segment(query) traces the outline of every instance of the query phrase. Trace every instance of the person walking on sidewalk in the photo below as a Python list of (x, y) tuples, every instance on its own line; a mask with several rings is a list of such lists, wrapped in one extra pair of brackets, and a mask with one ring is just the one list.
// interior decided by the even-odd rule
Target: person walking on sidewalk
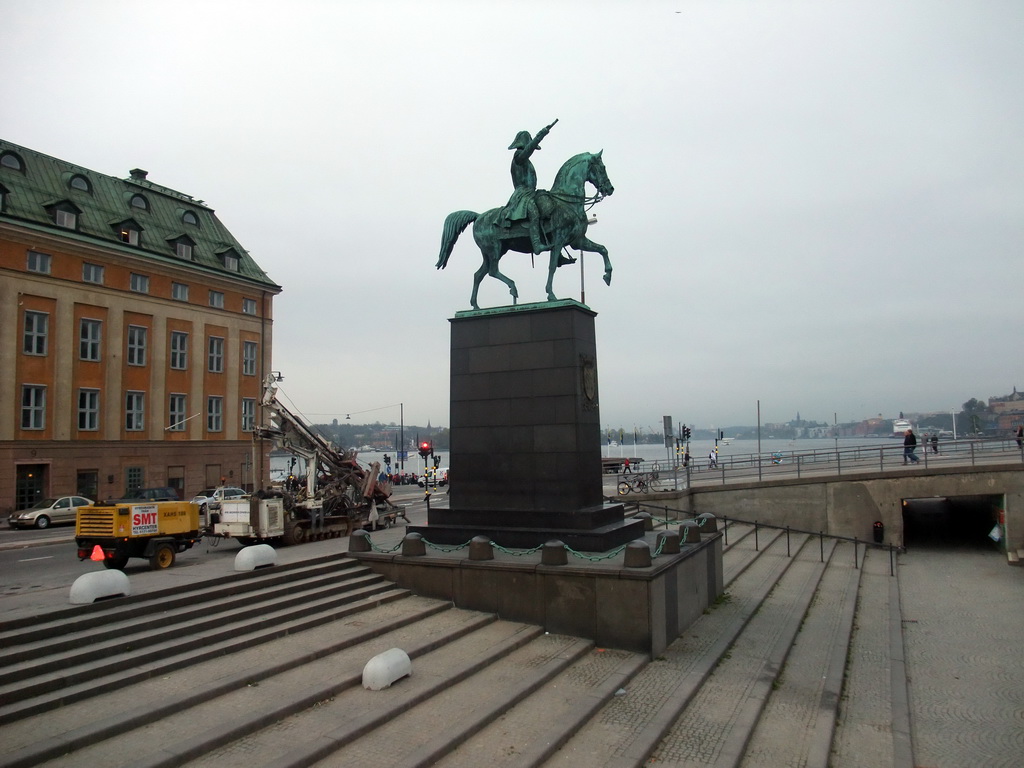
[(905, 433), (904, 444), (904, 449), (903, 464), (910, 462), (914, 464), (918, 463), (919, 459), (916, 455), (915, 451), (917, 443), (917, 439), (912, 430), (908, 428)]

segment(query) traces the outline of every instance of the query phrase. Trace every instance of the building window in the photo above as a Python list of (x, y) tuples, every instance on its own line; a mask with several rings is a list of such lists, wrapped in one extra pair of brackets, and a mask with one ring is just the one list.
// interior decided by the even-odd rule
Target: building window
[(84, 318), (80, 320), (80, 350), (79, 355), (81, 360), (86, 361), (100, 361), (101, 357), (101, 341), (102, 325), (100, 320), (88, 319)]
[(252, 315), (256, 315), (257, 311), (257, 304), (255, 300), (250, 298), (243, 298), (242, 309), (244, 314)]
[(130, 289), (135, 292), (145, 293), (149, 293), (149, 278), (148, 276), (135, 273), (131, 273), (130, 280)]
[(207, 400), (207, 430), (211, 432), (219, 432), (223, 430), (223, 397), (219, 396), (210, 396)]
[(125, 427), (126, 431), (142, 431), (144, 428), (144, 401), (145, 393), (136, 391), (130, 391), (126, 393), (125, 402)]
[(64, 228), (73, 229), (77, 228), (77, 212), (66, 208), (56, 208), (54, 211), (54, 220), (56, 225)]
[(174, 393), (170, 395), (169, 402), (169, 422), (168, 431), (184, 431), (186, 423), (186, 395)]
[(98, 430), (99, 424), (99, 401), (100, 393), (98, 389), (79, 389), (78, 404), (78, 429), (82, 431), (94, 431)]
[(223, 261), (225, 269), (236, 272), (239, 270), (239, 260), (238, 256), (232, 253), (225, 253), (223, 256)]
[(9, 190), (0, 183), (0, 214), (4, 211), (6, 206), (7, 196), (9, 194)]
[(23, 385), (22, 390), (21, 423), (21, 428), (27, 430), (42, 430), (45, 426), (46, 394), (46, 387), (35, 385)]
[(104, 266), (88, 263), (83, 263), (83, 281), (91, 283), (100, 284), (104, 283)]
[(257, 363), (257, 353), (258, 347), (257, 342), (251, 341), (245, 341), (243, 345), (243, 375), (256, 375)]
[(249, 432), (253, 431), (255, 426), (255, 404), (256, 402), (254, 398), (243, 398), (241, 405), (241, 425), (242, 431)]
[(129, 325), (127, 337), (127, 350), (126, 361), (128, 365), (137, 366), (146, 366), (147, 328), (142, 326)]
[(221, 337), (214, 337), (210, 336), (208, 340), (208, 371), (212, 373), (222, 373), (224, 369), (224, 339)]
[(139, 245), (140, 237), (140, 229), (129, 224), (122, 224), (119, 228), (119, 237), (122, 242), (135, 246)]
[(189, 301), (189, 285), (178, 283), (172, 283), (172, 299), (180, 301)]
[(27, 267), (28, 271), (46, 274), (50, 274), (52, 258), (50, 254), (29, 250), (27, 253)]
[(47, 352), (48, 320), (49, 317), (47, 313), (32, 311), (26, 311), (24, 315), (25, 319), (23, 342), (23, 354), (45, 356)]
[(134, 208), (149, 211), (149, 205), (147, 200), (142, 194), (134, 194), (130, 200), (130, 205)]
[(24, 164), (20, 157), (15, 153), (10, 151), (6, 151), (0, 154), (0, 166), (2, 166), (23, 173), (25, 169)]
[(188, 345), (188, 333), (179, 331), (172, 331), (170, 339), (170, 368), (176, 370), (187, 370)]
[(199, 226), (199, 220), (197, 216), (194, 212), (190, 211), (185, 211), (182, 216), (183, 223), (193, 226)]
[(209, 293), (209, 305), (214, 308), (224, 309), (224, 295), (222, 292), (210, 290)]
[(176, 255), (183, 260), (192, 260), (193, 252), (193, 245), (187, 242), (180, 241), (176, 243)]
[(76, 190), (91, 193), (91, 186), (87, 178), (81, 175), (74, 175), (69, 182), (69, 188)]

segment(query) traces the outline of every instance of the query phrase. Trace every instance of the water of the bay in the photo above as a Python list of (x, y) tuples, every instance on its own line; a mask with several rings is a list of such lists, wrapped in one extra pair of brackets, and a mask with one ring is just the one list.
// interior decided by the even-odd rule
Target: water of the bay
[[(737, 457), (760, 453), (767, 456), (773, 453), (780, 453), (787, 457), (795, 453), (802, 454), (839, 449), (880, 447), (892, 450), (902, 442), (898, 440), (874, 437), (866, 438), (764, 439), (735, 439), (718, 442), (719, 461), (723, 462), (730, 456)], [(675, 448), (668, 449), (662, 444), (633, 444), (628, 441), (624, 444), (610, 445), (603, 443), (601, 449), (602, 458), (638, 458), (648, 462), (663, 462), (674, 463)], [(272, 479), (282, 479), (290, 471), (300, 474), (303, 470), (303, 461), (297, 458), (293, 469), (290, 463), (291, 457), (283, 456), (273, 456), (271, 462)], [(380, 462), (383, 470), (385, 454), (390, 458), (392, 471), (397, 472), (402, 471), (395, 459), (395, 451), (365, 451), (358, 454), (357, 459), (364, 467), (375, 461)], [(691, 459), (703, 463), (716, 445), (713, 439), (690, 441)], [(403, 467), (406, 473), (422, 474), (425, 462), (414, 451), (410, 451)], [(449, 453), (445, 450), (436, 450), (440, 467), (449, 467)]]

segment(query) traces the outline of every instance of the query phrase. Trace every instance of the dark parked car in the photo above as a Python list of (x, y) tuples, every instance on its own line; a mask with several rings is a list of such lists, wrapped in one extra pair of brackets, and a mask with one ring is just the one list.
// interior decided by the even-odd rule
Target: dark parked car
[(108, 503), (145, 502), (174, 501), (178, 501), (179, 498), (174, 488), (170, 487), (156, 487), (150, 488), (139, 489), (133, 492), (126, 492), (124, 497), (119, 499), (109, 500)]

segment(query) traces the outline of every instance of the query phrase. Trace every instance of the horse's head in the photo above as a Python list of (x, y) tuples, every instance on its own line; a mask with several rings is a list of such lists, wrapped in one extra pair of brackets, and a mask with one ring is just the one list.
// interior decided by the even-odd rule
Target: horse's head
[(613, 194), (614, 188), (608, 177), (606, 169), (602, 159), (603, 149), (595, 154), (591, 154), (588, 166), (587, 180), (595, 187), (602, 196), (609, 196)]

